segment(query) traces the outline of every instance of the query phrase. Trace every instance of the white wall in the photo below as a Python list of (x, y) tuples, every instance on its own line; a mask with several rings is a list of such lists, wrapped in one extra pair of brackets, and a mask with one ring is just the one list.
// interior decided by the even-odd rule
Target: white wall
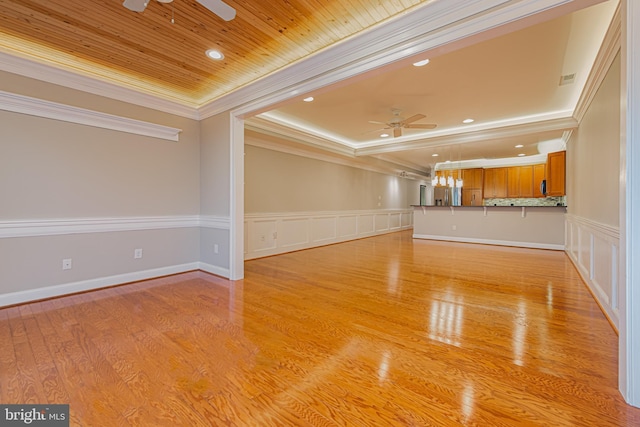
[(566, 233), (566, 250), (585, 281), (611, 321), (617, 329), (619, 322), (618, 297), (620, 292), (617, 272), (619, 267), (620, 239), (619, 219), (620, 143), (620, 55), (613, 62), (580, 124), (578, 131), (573, 134), (567, 146), (567, 201), (568, 209)]

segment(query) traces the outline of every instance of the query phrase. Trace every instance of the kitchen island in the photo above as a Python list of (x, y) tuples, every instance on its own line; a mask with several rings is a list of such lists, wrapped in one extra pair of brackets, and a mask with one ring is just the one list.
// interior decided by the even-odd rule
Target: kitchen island
[(500, 245), (559, 250), (565, 250), (565, 222), (566, 206), (420, 206), (414, 205), (414, 238)]

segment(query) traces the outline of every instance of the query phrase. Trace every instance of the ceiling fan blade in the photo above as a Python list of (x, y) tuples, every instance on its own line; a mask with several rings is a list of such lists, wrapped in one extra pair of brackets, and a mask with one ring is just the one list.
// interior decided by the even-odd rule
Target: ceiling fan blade
[(395, 129), (394, 127), (393, 135), (394, 137), (398, 137), (402, 136), (402, 131), (400, 127), (396, 127)]
[(437, 127), (437, 125), (435, 124), (409, 124), (404, 126), (405, 128), (422, 129), (433, 129)]
[(373, 130), (363, 132), (362, 134), (364, 135), (365, 134), (371, 133), (378, 132), (389, 129), (389, 127), (384, 127), (386, 128), (381, 128)]
[(425, 118), (426, 116), (422, 114), (416, 114), (404, 120), (403, 123), (406, 124), (411, 123), (418, 120)]
[(234, 19), (236, 15), (236, 10), (222, 1), (223, 0), (195, 0), (200, 4), (221, 18), (226, 21), (230, 21)]
[(143, 12), (146, 8), (149, 2), (149, 0), (124, 0), (123, 2), (123, 6), (132, 11), (137, 12)]
[(385, 122), (375, 121), (370, 121), (372, 120), (368, 121), (368, 123), (374, 124), (389, 125)]

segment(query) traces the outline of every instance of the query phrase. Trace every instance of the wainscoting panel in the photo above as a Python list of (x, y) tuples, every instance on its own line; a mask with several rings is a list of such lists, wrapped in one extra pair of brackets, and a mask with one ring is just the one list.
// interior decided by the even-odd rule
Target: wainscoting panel
[(337, 217), (316, 217), (311, 220), (312, 241), (317, 242), (329, 241), (330, 242), (336, 240), (336, 229)]
[(375, 218), (375, 231), (378, 232), (389, 229), (389, 215), (376, 215)]
[(374, 227), (375, 215), (371, 214), (363, 214), (358, 217), (358, 232), (359, 236), (373, 235), (375, 229)]
[(310, 213), (254, 214), (245, 214), (245, 229), (247, 233), (245, 240), (251, 243), (245, 249), (245, 259), (250, 259), (341, 242), (411, 228), (413, 224), (413, 209), (402, 210), (344, 211), (332, 212)]
[(400, 229), (401, 225), (401, 218), (402, 214), (400, 213), (395, 213), (393, 214), (389, 214), (389, 228), (392, 230)]
[(338, 236), (343, 239), (348, 240), (351, 238), (357, 238), (358, 230), (358, 215), (344, 215), (338, 217), (337, 230)]
[(403, 228), (407, 228), (412, 226), (413, 222), (413, 212), (404, 212), (400, 214), (401, 216), (401, 227)]
[(619, 324), (618, 299), (619, 290), (618, 275), (618, 258), (620, 239), (618, 228), (599, 223), (591, 220), (573, 215), (566, 214), (566, 252), (572, 261), (613, 326), (617, 329)]
[(268, 253), (276, 248), (277, 221), (272, 219), (270, 220), (266, 220), (256, 221), (250, 224), (249, 225), (249, 252), (261, 253), (263, 252)]
[(598, 235), (591, 235), (593, 252), (592, 251), (591, 274), (591, 279), (596, 287), (601, 290), (603, 296), (603, 300), (606, 304), (611, 305), (612, 287), (611, 279), (613, 255), (614, 246), (610, 242)]
[(281, 237), (280, 247), (291, 248), (303, 247), (309, 239), (309, 219), (305, 218), (289, 218), (282, 220), (283, 224), (279, 229), (280, 229), (279, 233)]

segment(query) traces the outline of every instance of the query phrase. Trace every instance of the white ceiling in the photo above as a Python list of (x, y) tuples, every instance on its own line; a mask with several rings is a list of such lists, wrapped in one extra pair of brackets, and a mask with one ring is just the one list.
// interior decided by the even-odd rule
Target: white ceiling
[[(308, 104), (299, 98), (246, 121), (250, 128), (283, 135), (310, 135), (322, 145), (341, 146), (353, 151), (356, 156), (372, 156), (399, 164), (416, 171), (428, 172), (436, 162), (487, 159), (511, 158), (522, 152), (528, 157), (522, 161), (537, 161), (536, 155), (562, 148), (562, 139), (577, 123), (573, 115), (617, 6), (617, 1), (610, 1), (450, 52), (427, 51), (423, 56), (430, 59), (430, 64), (417, 68), (408, 63), (393, 65), (304, 96), (313, 95), (316, 99)], [(434, 130), (404, 129), (401, 138), (380, 138), (377, 130), (384, 126), (368, 123), (372, 121), (388, 122), (393, 117), (392, 109), (400, 109), (405, 118), (420, 113), (427, 117), (414, 123), (436, 123)], [(575, 83), (559, 86), (561, 76), (575, 73)], [(464, 125), (462, 119), (475, 118), (474, 124)], [(516, 144), (522, 144), (524, 148), (516, 149)]]

